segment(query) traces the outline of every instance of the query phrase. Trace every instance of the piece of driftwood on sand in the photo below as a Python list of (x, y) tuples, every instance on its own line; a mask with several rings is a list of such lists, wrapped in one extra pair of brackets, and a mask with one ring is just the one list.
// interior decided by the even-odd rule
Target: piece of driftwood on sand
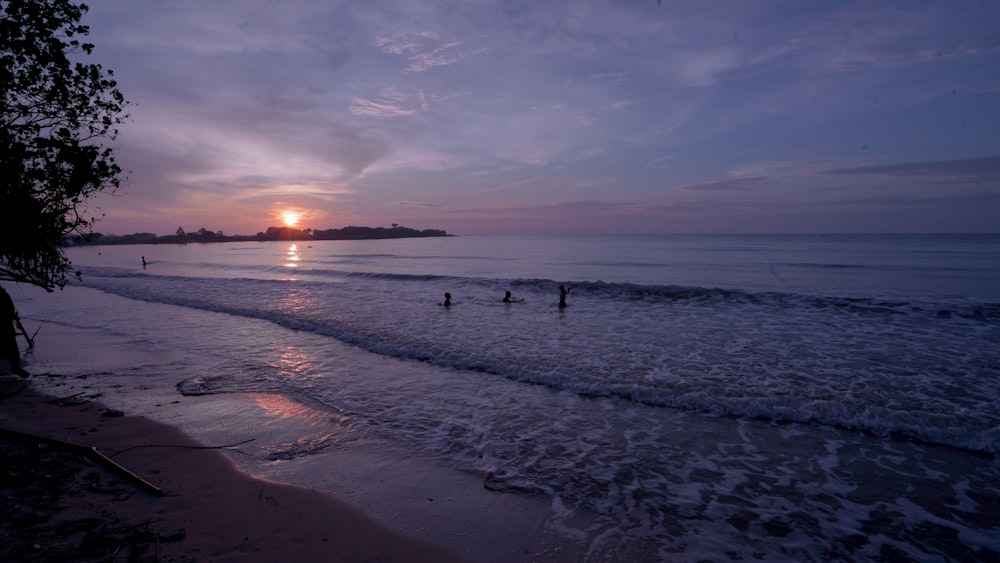
[(103, 454), (94, 446), (87, 446), (70, 442), (7, 429), (0, 427), (0, 434), (23, 441), (39, 443), (62, 448), (81, 454), (115, 471), (146, 491), (157, 496), (162, 496), (164, 491)]

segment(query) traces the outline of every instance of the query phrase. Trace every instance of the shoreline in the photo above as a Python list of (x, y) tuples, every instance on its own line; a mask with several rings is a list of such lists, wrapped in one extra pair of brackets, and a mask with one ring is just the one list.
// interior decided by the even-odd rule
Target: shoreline
[[(12, 375), (0, 375), (0, 427), (76, 442), (100, 438), (99, 451), (111, 454), (127, 447), (144, 446), (114, 459), (170, 494), (172, 480), (162, 483), (157, 479), (170, 473), (202, 484), (184, 483), (191, 504), (201, 502), (200, 516), (213, 521), (177, 526), (189, 530), (176, 555), (182, 557), (200, 541), (191, 537), (190, 529), (214, 529), (209, 547), (197, 547), (198, 558), (270, 560), (269, 552), (289, 556), (286, 545), (297, 545), (303, 561), (329, 558), (328, 546), (339, 541), (329, 531), (342, 527), (314, 525), (274, 533), (262, 531), (255, 540), (225, 533), (248, 525), (239, 518), (260, 510), (264, 496), (291, 498), (277, 506), (302, 505), (294, 513), (320, 515), (309, 520), (349, 521), (360, 528), (348, 536), (363, 538), (358, 546), (348, 542), (344, 549), (359, 556), (348, 559), (417, 560), (425, 553), (428, 560), (508, 561), (513, 560), (574, 561), (585, 557), (580, 543), (545, 529), (551, 508), (549, 499), (489, 491), (483, 487), (482, 475), (465, 474), (381, 441), (337, 442), (336, 427), (331, 428), (329, 411), (294, 397), (264, 393), (187, 396), (179, 394), (175, 383), (130, 376), (127, 366), (171, 363), (170, 353), (101, 332), (30, 320), (32, 325), (41, 324), (39, 345), (25, 363), (34, 376), (26, 382)], [(274, 461), (266, 457), (276, 446), (317, 436), (332, 436), (332, 446), (312, 455)], [(219, 498), (213, 487), (241, 483), (244, 499), (227, 496)], [(160, 449), (144, 447), (155, 443), (186, 444), (185, 453), (152, 454)], [(228, 517), (212, 515), (230, 504), (236, 506), (236, 520), (223, 524)], [(203, 463), (182, 460), (189, 455), (206, 455), (209, 474), (195, 467)], [(237, 449), (189, 449), (249, 440)], [(167, 471), (156, 465), (155, 457), (177, 458)], [(51, 401), (58, 396), (78, 405), (61, 408)], [(163, 501), (162, 497), (143, 500), (147, 511)], [(123, 412), (123, 417), (102, 417), (103, 408)], [(171, 523), (175, 509), (167, 508), (162, 522)], [(287, 514), (277, 524), (288, 525), (297, 521)], [(31, 385), (9, 396), (9, 386)], [(263, 495), (264, 488), (275, 487), (278, 493)]]

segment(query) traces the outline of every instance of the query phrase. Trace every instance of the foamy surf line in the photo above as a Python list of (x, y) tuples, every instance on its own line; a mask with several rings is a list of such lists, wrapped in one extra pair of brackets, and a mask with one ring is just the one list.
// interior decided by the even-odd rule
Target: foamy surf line
[[(663, 407), (787, 422), (814, 422), (886, 435), (896, 433), (939, 444), (1000, 454), (1000, 409), (996, 400), (1000, 395), (1000, 348), (991, 344), (975, 350), (978, 360), (967, 353), (970, 334), (981, 333), (983, 342), (994, 340), (1000, 314), (998, 303), (899, 301), (777, 293), (753, 293), (704, 288), (579, 282), (573, 298), (608, 330), (592, 330), (593, 322), (562, 326), (541, 315), (527, 316), (525, 304), (510, 314), (492, 300), (478, 296), (496, 294), (482, 288), (497, 280), (473, 280), (462, 305), (485, 330), (428, 320), (428, 307), (404, 306), (403, 300), (423, 299), (432, 304), (435, 295), (425, 295), (396, 278), (384, 286), (366, 284), (356, 288), (335, 284), (249, 279), (227, 280), (149, 276), (138, 285), (125, 278), (92, 276), (89, 281), (97, 290), (125, 298), (265, 321), (289, 329), (335, 339), (387, 357), (427, 362), (441, 367), (477, 371), (590, 396), (611, 396)], [(514, 280), (519, 294), (539, 302), (558, 282), (550, 280)], [(290, 292), (303, 296), (300, 306), (284, 307)], [(467, 345), (490, 337), (489, 346)], [(567, 336), (559, 341), (548, 337), (553, 331)], [(391, 296), (380, 300), (371, 299), (372, 294)]]

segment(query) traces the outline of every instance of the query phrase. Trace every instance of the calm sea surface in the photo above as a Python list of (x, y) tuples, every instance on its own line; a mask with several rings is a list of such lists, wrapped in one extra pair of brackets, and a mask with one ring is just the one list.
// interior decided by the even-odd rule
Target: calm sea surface
[[(308, 396), (337, 414), (337, 435), (378, 435), (482, 477), (491, 490), (551, 499), (551, 528), (586, 545), (588, 559), (684, 560), (742, 558), (801, 560), (998, 560), (1000, 544), (1000, 235), (826, 236), (669, 236), (596, 237), (458, 237), (369, 241), (322, 241), (70, 248), (68, 254), (83, 278), (56, 301), (32, 295), (23, 307), (34, 319), (105, 331), (187, 354), (190, 369), (177, 371), (178, 390), (186, 394), (276, 391)], [(331, 442), (326, 435), (305, 437), (268, 455), (274, 460), (322, 454)], [(559, 284), (571, 289), (565, 310), (556, 306)], [(448, 291), (453, 306), (439, 306)], [(515, 303), (500, 301), (511, 290)]]

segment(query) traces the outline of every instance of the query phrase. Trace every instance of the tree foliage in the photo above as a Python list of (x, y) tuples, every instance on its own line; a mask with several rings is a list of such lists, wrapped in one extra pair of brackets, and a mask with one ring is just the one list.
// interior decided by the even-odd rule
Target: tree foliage
[(86, 202), (99, 193), (114, 193), (120, 186), (121, 171), (112, 148), (103, 144), (116, 138), (118, 126), (128, 117), (124, 112), (127, 103), (118, 89), (111, 70), (82, 60), (91, 54), (95, 45), (81, 41), (90, 30), (79, 22), (89, 7), (66, 0), (0, 0), (0, 279), (37, 285), (50, 291), (64, 286), (71, 266), (60, 244), (67, 234), (89, 234), (97, 217)]

